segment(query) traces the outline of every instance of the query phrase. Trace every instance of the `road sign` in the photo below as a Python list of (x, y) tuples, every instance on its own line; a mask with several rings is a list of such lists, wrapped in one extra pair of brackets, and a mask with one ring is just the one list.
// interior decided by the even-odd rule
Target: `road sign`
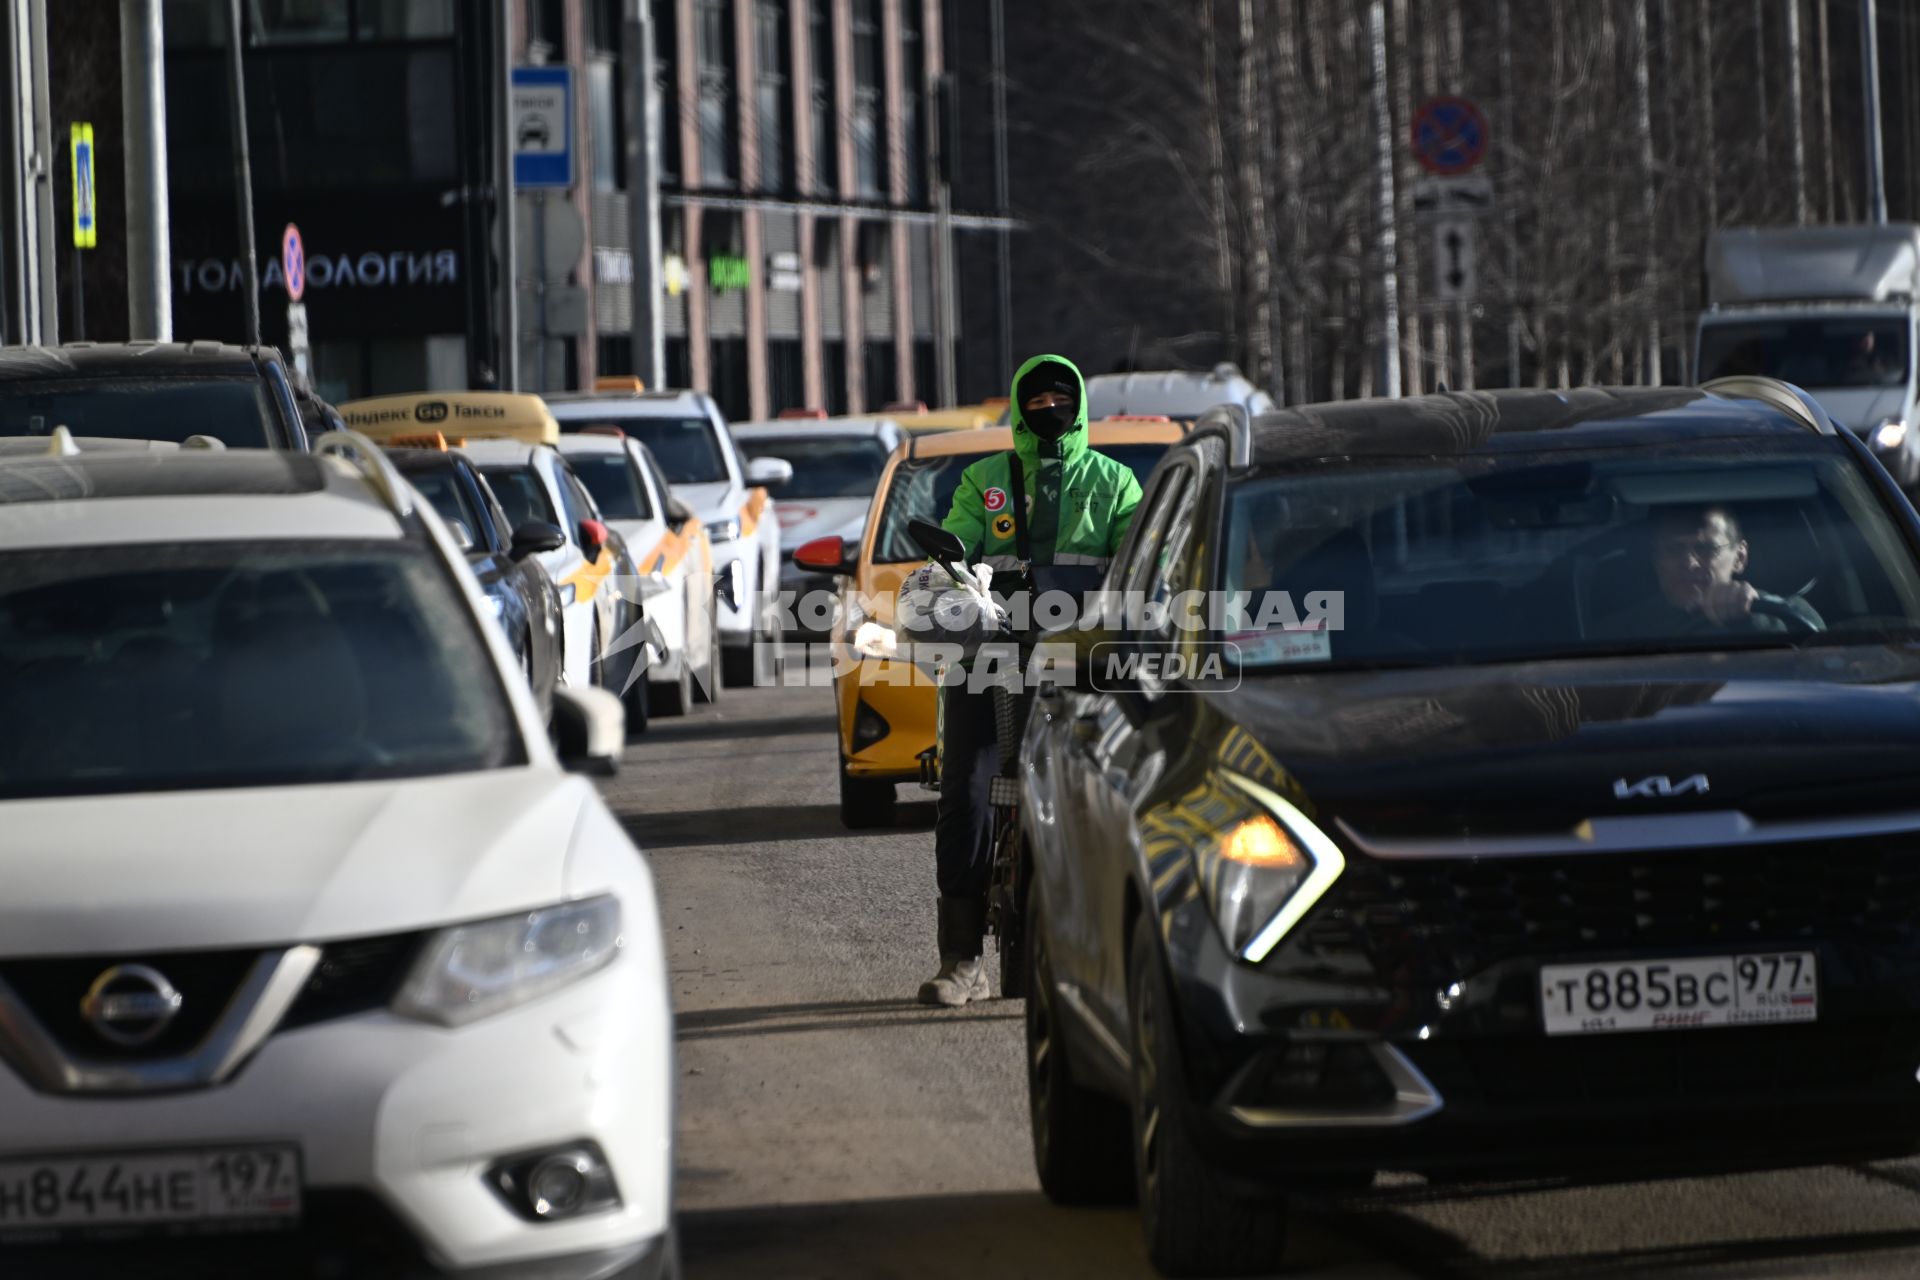
[(1415, 180), (1412, 200), (1415, 217), (1423, 221), (1447, 220), (1473, 216), (1489, 211), (1493, 204), (1492, 182), (1482, 176), (1457, 176), (1453, 177), (1426, 177)]
[(281, 245), (281, 267), (290, 302), (299, 304), (304, 297), (305, 275), (305, 259), (303, 238), (296, 225), (290, 223), (284, 228)]
[(74, 212), (73, 243), (76, 249), (93, 249), (97, 243), (96, 197), (93, 130), (91, 123), (73, 123), (70, 130)]
[(303, 303), (296, 301), (288, 304), (288, 350), (295, 370), (304, 378), (311, 382), (311, 352), (306, 311)]
[(1435, 223), (1433, 229), (1433, 257), (1435, 264), (1435, 300), (1451, 302), (1470, 299), (1476, 291), (1475, 224), (1468, 219), (1454, 219)]
[(1414, 114), (1412, 122), (1412, 149), (1417, 162), (1431, 174), (1456, 175), (1468, 172), (1482, 160), (1487, 149), (1489, 129), (1485, 116), (1472, 101), (1459, 97), (1440, 97), (1425, 102)]
[(586, 246), (585, 224), (577, 208), (565, 198), (551, 198), (543, 193), (521, 197), (515, 228), (519, 270), (523, 277), (543, 277), (550, 282), (564, 283), (576, 269)]
[(510, 125), (513, 131), (514, 185), (524, 188), (570, 188), (574, 183), (571, 71), (568, 67), (516, 67), (512, 73)]

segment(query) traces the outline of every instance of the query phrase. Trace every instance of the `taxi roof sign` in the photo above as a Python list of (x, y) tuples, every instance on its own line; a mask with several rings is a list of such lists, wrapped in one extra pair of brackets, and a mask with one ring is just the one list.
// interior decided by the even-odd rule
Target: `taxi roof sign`
[(595, 378), (592, 387), (593, 392), (623, 392), (640, 393), (646, 390), (644, 382), (639, 377), (628, 375), (603, 375)]
[(347, 401), (337, 407), (347, 427), (384, 442), (401, 435), (419, 436), (429, 431), (470, 440), (510, 439), (532, 444), (555, 444), (560, 438), (560, 426), (543, 400), (535, 394), (484, 391), (476, 392), (424, 392)]

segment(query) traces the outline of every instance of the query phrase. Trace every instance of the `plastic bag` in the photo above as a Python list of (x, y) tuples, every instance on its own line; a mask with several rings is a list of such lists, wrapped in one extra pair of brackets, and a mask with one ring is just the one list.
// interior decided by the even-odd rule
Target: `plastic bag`
[(990, 595), (993, 567), (984, 563), (970, 567), (958, 566), (958, 578), (942, 565), (928, 564), (910, 574), (902, 584), (896, 604), (893, 633), (899, 641), (957, 643), (970, 648), (999, 635), (1006, 614)]

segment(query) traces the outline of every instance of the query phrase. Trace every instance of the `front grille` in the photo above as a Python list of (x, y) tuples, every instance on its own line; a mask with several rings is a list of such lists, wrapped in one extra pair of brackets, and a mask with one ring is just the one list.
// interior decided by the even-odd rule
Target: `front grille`
[[(78, 1058), (100, 1061), (151, 1061), (181, 1056), (193, 1051), (218, 1022), (260, 955), (258, 949), (114, 956), (72, 957), (0, 961), (0, 977), (66, 1053)], [(162, 975), (182, 997), (178, 1012), (155, 1039), (142, 1045), (124, 1046), (103, 1035), (82, 1015), (82, 1002), (97, 979), (114, 966), (143, 963)]]
[(1782, 845), (1611, 855), (1383, 861), (1356, 856), (1311, 918), (1301, 940), (1310, 951), (1325, 954), (1363, 953), (1386, 973), (1442, 969), (1459, 976), (1513, 957), (1737, 944), (1761, 945), (1827, 938), (1865, 944), (1911, 942), (1920, 923), (1920, 840), (1877, 840), (1816, 845)]
[(1722, 1107), (1738, 1101), (1871, 1099), (1915, 1094), (1914, 1071), (1920, 1060), (1920, 1021), (1901, 1018), (1813, 1025), (1536, 1038), (1439, 1039), (1403, 1047), (1449, 1105), (1543, 1106), (1656, 1104), (1665, 1107), (1692, 1103)]
[(426, 934), (414, 933), (349, 940), (327, 944), (312, 975), (279, 1027), (286, 1030), (334, 1018), (369, 1012), (389, 1004), (404, 981)]

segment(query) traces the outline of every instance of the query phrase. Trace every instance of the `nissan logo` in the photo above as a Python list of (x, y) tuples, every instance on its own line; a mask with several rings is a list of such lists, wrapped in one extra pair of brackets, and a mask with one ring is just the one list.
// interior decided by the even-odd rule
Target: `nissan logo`
[(448, 404), (442, 401), (424, 401), (415, 406), (414, 415), (417, 420), (423, 423), (438, 423), (444, 421), (449, 417), (450, 411)]
[(135, 963), (111, 966), (97, 977), (80, 1004), (82, 1015), (101, 1037), (117, 1045), (132, 1047), (147, 1044), (161, 1036), (177, 1015), (184, 999), (163, 974), (148, 966)]

